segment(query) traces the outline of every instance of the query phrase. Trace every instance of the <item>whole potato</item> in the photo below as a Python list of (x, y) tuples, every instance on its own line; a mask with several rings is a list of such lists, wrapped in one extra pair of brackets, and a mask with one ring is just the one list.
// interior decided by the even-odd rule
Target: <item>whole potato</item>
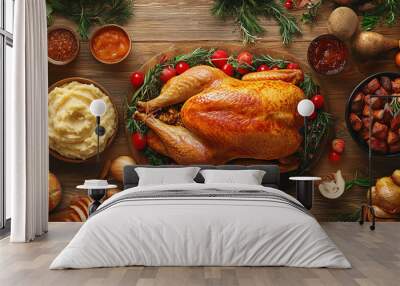
[(339, 7), (334, 10), (329, 17), (328, 22), (328, 28), (329, 32), (337, 37), (342, 40), (347, 40), (351, 38), (358, 29), (359, 21), (358, 17), (355, 12), (351, 9), (347, 7)]

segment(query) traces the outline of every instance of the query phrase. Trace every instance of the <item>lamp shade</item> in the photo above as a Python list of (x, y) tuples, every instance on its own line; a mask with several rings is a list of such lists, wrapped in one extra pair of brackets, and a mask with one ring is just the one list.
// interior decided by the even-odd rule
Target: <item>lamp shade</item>
[(97, 100), (93, 100), (90, 105), (90, 112), (95, 116), (102, 116), (106, 111), (106, 106), (105, 102), (101, 99), (95, 99)]
[(315, 107), (312, 101), (308, 99), (304, 99), (300, 101), (297, 106), (297, 110), (300, 115), (304, 117), (307, 117), (312, 115), (315, 109)]

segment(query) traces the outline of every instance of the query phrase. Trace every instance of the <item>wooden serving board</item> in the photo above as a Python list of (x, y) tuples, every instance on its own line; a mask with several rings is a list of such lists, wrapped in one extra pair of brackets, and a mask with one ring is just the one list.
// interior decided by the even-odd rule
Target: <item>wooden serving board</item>
[[(210, 12), (213, 0), (186, 0), (180, 1), (168, 0), (162, 1), (134, 0), (134, 16), (124, 27), (129, 33), (133, 41), (131, 55), (124, 61), (115, 65), (105, 65), (98, 62), (91, 56), (87, 40), (82, 42), (80, 52), (76, 60), (66, 66), (49, 65), (49, 84), (68, 77), (79, 76), (94, 80), (102, 85), (109, 91), (119, 113), (119, 129), (113, 144), (101, 157), (102, 163), (120, 155), (130, 155), (129, 144), (125, 135), (124, 110), (124, 99), (132, 93), (129, 78), (130, 74), (161, 53), (173, 49), (191, 50), (202, 46), (225, 47), (242, 45), (240, 35), (231, 19), (225, 22), (212, 16)], [(324, 149), (317, 165), (312, 171), (312, 175), (322, 176), (340, 169), (347, 180), (357, 175), (362, 176), (367, 174), (368, 168), (367, 154), (352, 140), (346, 128), (344, 119), (346, 100), (355, 86), (364, 78), (372, 73), (384, 71), (398, 71), (393, 61), (394, 51), (369, 61), (360, 61), (352, 57), (345, 71), (339, 75), (327, 77), (315, 75), (321, 86), (330, 113), (336, 118), (334, 130), (338, 136), (346, 140), (346, 150), (338, 164), (329, 163), (328, 156), (329, 147)], [(317, 21), (313, 26), (301, 25), (304, 34), (287, 47), (282, 46), (279, 34), (279, 26), (272, 20), (261, 20), (267, 31), (254, 47), (264, 51), (278, 52), (282, 55), (292, 56), (304, 67), (307, 60), (307, 49), (311, 40), (320, 35), (328, 32), (327, 19), (334, 6), (328, 2), (323, 5)], [(95, 178), (100, 171), (94, 162), (88, 162), (81, 165), (64, 163), (50, 156), (50, 170), (60, 179), (63, 189), (63, 200), (60, 208), (67, 206), (72, 197), (86, 192), (75, 190), (75, 186), (81, 184), (84, 179)], [(345, 215), (354, 213), (366, 199), (366, 190), (355, 188), (336, 200), (330, 200), (323, 197), (316, 191), (312, 212), (320, 221), (339, 220)], [(400, 165), (398, 159), (391, 160), (375, 158), (373, 166), (375, 176), (384, 176), (389, 174)], [(393, 38), (400, 38), (400, 24), (392, 27), (379, 27), (376, 31)], [(55, 24), (65, 24), (76, 27), (74, 24), (60, 17), (56, 17)], [(293, 12), (299, 19), (302, 11)], [(288, 191), (292, 192), (293, 188), (289, 185)]]

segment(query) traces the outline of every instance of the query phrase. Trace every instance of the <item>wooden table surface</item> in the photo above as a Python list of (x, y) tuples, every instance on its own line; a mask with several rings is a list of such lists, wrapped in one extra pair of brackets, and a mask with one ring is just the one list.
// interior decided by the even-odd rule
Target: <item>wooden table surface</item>
[[(121, 155), (129, 155), (128, 142), (124, 133), (123, 102), (130, 89), (129, 76), (150, 58), (173, 47), (189, 47), (196, 48), (204, 45), (217, 47), (226, 44), (241, 43), (239, 32), (232, 21), (223, 22), (210, 14), (212, 0), (149, 1), (143, 0), (134, 0), (134, 15), (125, 27), (132, 37), (133, 43), (131, 55), (122, 63), (110, 66), (97, 62), (90, 53), (87, 42), (81, 42), (81, 51), (77, 59), (72, 63), (64, 67), (49, 65), (49, 85), (66, 77), (77, 76), (86, 77), (99, 82), (111, 93), (119, 111), (120, 121), (119, 132), (113, 146), (102, 155), (103, 160)], [(346, 150), (339, 164), (331, 164), (327, 158), (329, 147), (327, 146), (317, 167), (311, 171), (313, 175), (324, 176), (341, 168), (346, 179), (351, 179), (357, 174), (361, 176), (366, 175), (368, 170), (367, 154), (356, 145), (345, 127), (344, 116), (346, 101), (352, 90), (362, 79), (373, 73), (383, 71), (399, 71), (394, 64), (394, 50), (368, 62), (362, 62), (352, 58), (345, 71), (339, 75), (328, 77), (315, 75), (321, 84), (330, 111), (336, 119), (334, 127), (337, 136), (346, 139)], [(307, 62), (306, 52), (310, 41), (319, 35), (327, 33), (327, 19), (334, 6), (327, 2), (322, 8), (317, 22), (313, 26), (301, 25), (304, 34), (287, 47), (282, 46), (278, 28), (275, 22), (270, 20), (261, 20), (267, 31), (262, 39), (257, 42), (256, 47), (281, 50), (291, 54), (302, 62)], [(342, 216), (354, 213), (366, 196), (366, 190), (354, 188), (336, 200), (327, 200), (316, 191), (313, 211), (314, 215), (320, 220), (337, 220)], [(64, 163), (50, 157), (50, 170), (56, 174), (62, 183), (64, 198), (61, 207), (68, 205), (72, 193), (76, 194), (75, 187), (85, 179), (96, 177), (98, 171), (93, 163), (86, 163), (82, 165)], [(389, 175), (400, 164), (398, 159), (375, 159), (373, 169), (377, 176)], [(379, 27), (376, 31), (394, 38), (400, 38), (400, 24), (392, 27)], [(55, 23), (71, 23), (57, 16)], [(295, 15), (300, 16), (302, 11), (294, 11)]]
[(361, 226), (355, 223), (322, 222), (321, 226), (342, 252), (352, 265), (351, 269), (310, 268), (284, 267), (145, 267), (141, 266), (85, 269), (77, 270), (49, 270), (48, 267), (55, 258), (70, 241), (82, 225), (81, 223), (49, 223), (49, 232), (30, 243), (9, 243), (9, 237), (0, 241), (0, 285), (7, 286), (70, 286), (74, 285), (85, 286), (107, 286), (112, 285), (127, 286), (269, 286), (322, 286), (399, 286), (398, 274), (400, 270), (400, 235), (399, 231), (400, 223), (379, 223), (375, 232), (370, 231), (367, 225)]

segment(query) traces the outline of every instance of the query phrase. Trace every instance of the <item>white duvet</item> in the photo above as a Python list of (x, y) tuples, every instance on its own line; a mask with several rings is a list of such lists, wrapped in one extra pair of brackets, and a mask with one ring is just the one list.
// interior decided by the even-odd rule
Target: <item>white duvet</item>
[(350, 264), (344, 256), (313, 217), (290, 205), (256, 198), (196, 198), (157, 198), (127, 201), (111, 204), (122, 197), (134, 192), (177, 190), (196, 190), (200, 191), (211, 188), (220, 191), (259, 190), (280, 195), (297, 202), (294, 198), (276, 189), (253, 185), (213, 184), (180, 184), (174, 185), (137, 187), (126, 190), (115, 195), (101, 205), (99, 209), (105, 208), (90, 218), (81, 228), (73, 239), (51, 264), (50, 269), (106, 267), (126, 266), (130, 265), (163, 266), (278, 266), (351, 268)]

